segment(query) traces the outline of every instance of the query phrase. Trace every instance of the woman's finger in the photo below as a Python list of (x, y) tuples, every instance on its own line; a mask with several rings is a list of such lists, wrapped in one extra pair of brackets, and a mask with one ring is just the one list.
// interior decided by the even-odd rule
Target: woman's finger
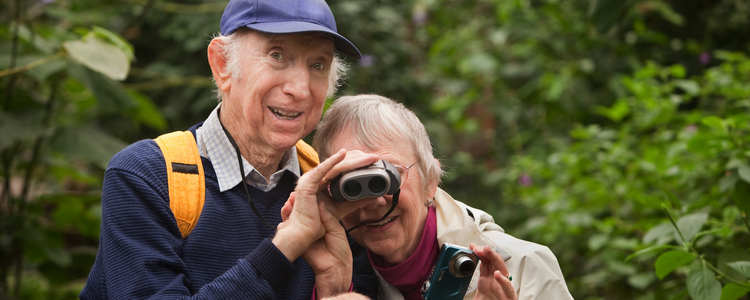
[(296, 197), (296, 193), (292, 192), (287, 200), (281, 210), (281, 214), (282, 222), (287, 220), (291, 214), (293, 210), (294, 204)]
[(346, 156), (346, 149), (341, 149), (341, 150), (316, 166), (316, 167), (302, 175), (298, 181), (296, 192), (303, 192), (310, 195), (316, 194), (320, 188), (320, 183), (335, 165), (341, 162)]
[(494, 275), (495, 280), (499, 283), (502, 289), (502, 294), (506, 297), (508, 298), (505, 299), (517, 299), (517, 296), (513, 287), (510, 280), (506, 277), (501, 274), (500, 271), (496, 271), (495, 270)]

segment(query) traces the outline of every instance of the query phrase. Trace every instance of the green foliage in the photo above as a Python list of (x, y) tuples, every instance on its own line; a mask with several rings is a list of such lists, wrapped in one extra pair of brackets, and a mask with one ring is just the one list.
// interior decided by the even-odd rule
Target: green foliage
[[(0, 64), (5, 69), (0, 71), (3, 81), (0, 104), (0, 180), (0, 279), (0, 297), (11, 296), (27, 299), (68, 299), (76, 296), (94, 260), (99, 232), (101, 179), (108, 160), (128, 143), (121, 138), (145, 125), (163, 131), (166, 123), (153, 102), (146, 96), (123, 86), (122, 81), (127, 77), (133, 57), (133, 47), (118, 34), (70, 15), (79, 14), (92, 7), (77, 7), (73, 5), (18, 1), (2, 13), (3, 23), (0, 27)], [(50, 13), (39, 16), (47, 8)], [(15, 11), (19, 14), (5, 15)]]
[[(750, 43), (741, 37), (750, 36), (750, 6), (745, 1), (605, 0), (442, 0), (330, 0), (340, 31), (358, 46), (366, 57), (351, 62), (351, 70), (340, 94), (375, 93), (394, 98), (416, 111), (428, 128), (437, 153), (448, 172), (443, 187), (456, 198), (494, 214), (495, 220), (513, 235), (549, 246), (557, 257), (575, 299), (746, 299), (749, 288), (750, 241), (747, 214), (750, 209)], [(205, 48), (216, 31), (226, 0), (148, 1), (9, 1), (0, 3), (0, 177), (0, 295), (28, 299), (70, 298), (78, 292), (94, 260), (99, 227), (101, 178), (109, 158), (128, 143), (196, 124), (215, 106)]]

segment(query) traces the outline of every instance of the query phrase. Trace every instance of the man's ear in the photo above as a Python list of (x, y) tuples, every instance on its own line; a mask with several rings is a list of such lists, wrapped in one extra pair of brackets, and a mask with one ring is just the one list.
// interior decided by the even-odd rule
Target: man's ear
[[(437, 189), (439, 180), (438, 178), (430, 179), (430, 180), (428, 188), (428, 197), (429, 199), (433, 199), (435, 194), (436, 194)], [(438, 168), (440, 168), (440, 161), (437, 159), (435, 159), (436, 164), (437, 162)]]
[(221, 92), (227, 92), (231, 87), (231, 74), (227, 68), (227, 64), (224, 53), (222, 50), (222, 42), (218, 39), (213, 39), (210, 43), (207, 50), (208, 60), (215, 81), (217, 86)]

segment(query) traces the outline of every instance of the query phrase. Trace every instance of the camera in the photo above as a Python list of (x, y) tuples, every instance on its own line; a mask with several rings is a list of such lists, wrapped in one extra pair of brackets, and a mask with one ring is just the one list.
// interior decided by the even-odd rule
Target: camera
[(400, 187), (401, 178), (397, 168), (391, 164), (383, 160), (379, 160), (374, 164), (364, 167), (344, 172), (335, 177), (330, 183), (329, 187), (329, 191), (334, 200), (341, 202), (348, 201), (354, 201), (370, 197), (379, 197), (383, 195), (391, 195), (397, 192)]
[(463, 299), (478, 263), (478, 258), (470, 249), (456, 245), (446, 243), (442, 245), (436, 264), (431, 273), (430, 277), (424, 283), (421, 290), (423, 299), (428, 300), (458, 300)]

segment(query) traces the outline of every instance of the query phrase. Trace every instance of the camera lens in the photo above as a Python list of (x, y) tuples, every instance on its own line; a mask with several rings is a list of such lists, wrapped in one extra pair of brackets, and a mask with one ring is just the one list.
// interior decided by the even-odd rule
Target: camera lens
[(368, 187), (371, 193), (376, 194), (381, 194), (385, 192), (387, 183), (386, 182), (384, 178), (380, 177), (374, 177), (370, 179), (368, 183)]
[(347, 197), (352, 198), (359, 196), (362, 191), (362, 187), (360, 183), (354, 180), (350, 180), (346, 182), (345, 182), (343, 187), (344, 193), (345, 193)]
[(476, 265), (474, 261), (470, 258), (464, 255), (462, 255), (455, 260), (455, 268), (461, 276), (468, 276), (472, 275)]

